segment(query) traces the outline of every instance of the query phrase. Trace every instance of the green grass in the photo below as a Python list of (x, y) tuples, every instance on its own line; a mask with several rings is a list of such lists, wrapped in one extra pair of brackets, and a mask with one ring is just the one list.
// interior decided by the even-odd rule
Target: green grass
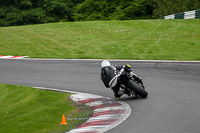
[(0, 84), (0, 132), (3, 133), (57, 133), (66, 131), (70, 129), (67, 125), (59, 125), (61, 121), (62, 115), (63, 114), (65, 115), (71, 112), (76, 110), (68, 100), (67, 102), (67, 97), (69, 97), (69, 94), (42, 90), (40, 90), (28, 87), (17, 86), (4, 84)]
[(194, 20), (142, 20), (120, 21), (99, 21), (77, 22), (55, 23), (38, 25), (34, 25), (11, 27), (0, 27), (0, 55), (27, 55), (33, 58), (94, 58), (101, 59), (105, 58), (110, 59), (145, 59), (149, 60), (153, 59), (157, 60), (161, 59), (168, 60), (200, 60), (200, 19)]

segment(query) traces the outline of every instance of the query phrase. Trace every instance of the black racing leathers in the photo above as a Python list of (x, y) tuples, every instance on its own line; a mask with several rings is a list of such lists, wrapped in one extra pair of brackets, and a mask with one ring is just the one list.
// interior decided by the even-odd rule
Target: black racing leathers
[[(109, 86), (110, 88), (109, 83), (113, 77), (117, 75), (123, 66), (125, 70), (129, 72), (133, 71), (132, 70), (131, 68), (127, 67), (127, 65), (122, 66), (112, 65), (111, 66), (107, 66), (102, 68), (101, 71), (101, 79), (106, 87), (109, 88)], [(113, 90), (115, 97), (120, 97), (120, 95), (118, 93), (120, 88), (120, 84), (121, 83), (117, 82), (116, 86), (112, 87), (111, 89)], [(135, 73), (134, 75), (132, 75), (136, 80), (142, 84), (143, 84), (141, 78), (136, 75)]]
[[(109, 83), (113, 77), (117, 76), (116, 75), (120, 70), (123, 66), (118, 66), (110, 65), (112, 66), (107, 66), (102, 68), (101, 71), (101, 79), (106, 87), (109, 88)], [(120, 97), (120, 95), (118, 93), (120, 88), (120, 84), (118, 82), (117, 85), (112, 88), (111, 89), (113, 90), (115, 97)]]

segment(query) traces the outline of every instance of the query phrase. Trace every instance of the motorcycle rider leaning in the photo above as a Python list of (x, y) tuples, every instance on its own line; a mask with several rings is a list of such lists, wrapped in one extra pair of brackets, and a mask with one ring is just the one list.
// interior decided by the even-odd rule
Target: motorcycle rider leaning
[[(101, 62), (101, 79), (103, 82), (105, 86), (105, 87), (110, 88), (110, 87), (109, 84), (112, 79), (119, 73), (122, 68), (123, 68), (127, 71), (132, 73), (132, 75), (135, 79), (136, 80), (143, 85), (142, 79), (132, 72), (131, 72), (132, 70), (130, 65), (128, 64), (120, 66), (114, 65), (112, 65), (109, 61), (105, 60)], [(121, 99), (119, 98), (124, 94), (120, 94), (119, 92), (120, 88), (120, 84), (118, 81), (117, 84), (113, 87), (111, 89), (113, 90), (115, 98), (117, 99)], [(125, 94), (130, 95), (129, 92), (124, 92)]]

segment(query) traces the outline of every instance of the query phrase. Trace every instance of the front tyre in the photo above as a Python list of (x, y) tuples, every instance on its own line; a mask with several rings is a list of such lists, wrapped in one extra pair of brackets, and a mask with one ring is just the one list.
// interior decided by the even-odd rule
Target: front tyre
[(127, 87), (132, 90), (141, 97), (144, 98), (146, 98), (148, 95), (148, 93), (139, 85), (134, 81), (132, 80), (128, 80), (127, 83)]

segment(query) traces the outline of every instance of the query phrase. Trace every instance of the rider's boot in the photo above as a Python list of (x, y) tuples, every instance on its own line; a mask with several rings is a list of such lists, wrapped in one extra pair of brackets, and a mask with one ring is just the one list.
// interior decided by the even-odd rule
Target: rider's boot
[(118, 90), (113, 90), (115, 98), (116, 99), (120, 99), (120, 97), (124, 94), (119, 91), (121, 90), (116, 91)]
[(115, 98), (117, 99), (121, 99), (120, 98), (123, 94), (120, 93), (120, 87), (118, 86), (111, 88), (113, 90)]
[(114, 92), (115, 99), (118, 99), (116, 100), (120, 99), (120, 98), (122, 95), (123, 94), (119, 94)]

